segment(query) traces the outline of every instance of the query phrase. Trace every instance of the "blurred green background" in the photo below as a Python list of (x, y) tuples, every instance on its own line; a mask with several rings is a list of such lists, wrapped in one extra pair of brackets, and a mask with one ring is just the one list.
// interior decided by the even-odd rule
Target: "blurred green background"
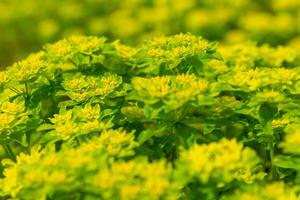
[(295, 45), (300, 45), (300, 0), (28, 0), (24, 1), (18, 0), (0, 0), (0, 67), (5, 67), (33, 52), (41, 48), (46, 43), (52, 42), (66, 36), (78, 34), (105, 36), (112, 40), (118, 39), (127, 44), (134, 44), (146, 38), (164, 34), (168, 35), (183, 32), (190, 32), (194, 34), (201, 35), (210, 40), (216, 40), (222, 43), (233, 43), (250, 39), (262, 43), (268, 43), (272, 45), (277, 45), (291, 43)]

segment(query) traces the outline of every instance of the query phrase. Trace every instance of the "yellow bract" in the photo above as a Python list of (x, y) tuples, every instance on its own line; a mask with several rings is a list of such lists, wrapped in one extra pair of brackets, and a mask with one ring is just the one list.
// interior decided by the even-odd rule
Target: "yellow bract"
[[(235, 179), (242, 180), (246, 182), (252, 182), (255, 175), (251, 171), (254, 166), (258, 163), (258, 159), (255, 154), (253, 150), (247, 148), (243, 148), (242, 144), (237, 142), (235, 139), (231, 140), (224, 139), (219, 142), (213, 142), (208, 144), (198, 145), (194, 145), (191, 149), (183, 151), (181, 154), (181, 157), (179, 161), (179, 165), (186, 165), (186, 173), (190, 174), (198, 178), (202, 182), (206, 183), (209, 181), (215, 181), (221, 185), (224, 183), (230, 182)], [(246, 177), (245, 174), (249, 174)]]
[(281, 146), (286, 153), (299, 154), (300, 154), (300, 125), (298, 124), (292, 124), (288, 126), (287, 126), (285, 130), (286, 134), (287, 133), (284, 140), (281, 144)]
[(40, 73), (44, 73), (46, 70), (47, 64), (42, 58), (42, 57), (44, 54), (44, 52), (38, 52), (40, 53), (30, 55), (29, 57), (24, 60), (20, 61), (16, 63), (12, 66), (8, 68), (8, 72), (13, 78), (14, 76), (13, 81), (28, 81), (32, 78), (36, 78)]
[(266, 199), (279, 200), (298, 200), (296, 188), (291, 188), (283, 182), (273, 182), (275, 183), (268, 184), (264, 186), (256, 185), (250, 186), (248, 190), (244, 192), (242, 191), (237, 191), (235, 195), (230, 196), (230, 195), (225, 197), (224, 199), (227, 200), (262, 200)]

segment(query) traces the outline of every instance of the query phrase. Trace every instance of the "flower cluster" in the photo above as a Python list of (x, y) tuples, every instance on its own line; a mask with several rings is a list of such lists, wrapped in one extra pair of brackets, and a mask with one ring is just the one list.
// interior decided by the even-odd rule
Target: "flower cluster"
[(9, 97), (14, 96), (11, 91), (9, 91), (5, 90), (0, 96), (0, 136), (1, 140), (5, 140), (8, 139), (10, 134), (14, 134), (16, 130), (17, 132), (23, 130), (29, 118), (30, 113), (31, 112), (26, 110), (24, 103), (20, 98), (18, 98), (13, 101), (9, 101)]
[(105, 38), (89, 37), (82, 36), (78, 35), (80, 36), (74, 36), (70, 37), (67, 39), (62, 40), (54, 44), (48, 45), (45, 46), (45, 50), (46, 50), (48, 54), (47, 56), (54, 61), (60, 62), (69, 60), (73, 60), (75, 56), (79, 54), (90, 55), (95, 52), (99, 51), (102, 47), (106, 39)]
[(14, 81), (30, 81), (35, 78), (36, 78), (46, 70), (46, 63), (40, 58), (42, 57), (44, 53), (42, 52), (39, 53), (31, 55), (26, 59), (22, 61), (15, 63), (12, 67), (8, 68), (8, 73), (12, 76), (14, 77)]
[(297, 189), (293, 187), (292, 188), (282, 182), (274, 182), (274, 183), (266, 185), (264, 187), (257, 185), (247, 188), (244, 189), (244, 191), (237, 191), (234, 195), (228, 196), (223, 199), (228, 200), (261, 200), (265, 199), (276, 200), (284, 200), (282, 199), (291, 200), (298, 200)]
[(104, 38), (79, 36), (64, 39), (54, 44), (47, 44), (42, 51), (14, 64), (0, 73), (0, 142), (6, 155), (0, 155), (2, 163), (0, 167), (0, 198), (11, 199), (146, 199), (152, 200), (167, 199), (254, 199), (253, 194), (259, 199), (295, 199), (300, 176), (299, 137), (300, 108), (299, 104), (300, 86), (300, 55), (295, 47), (288, 45), (282, 47), (258, 46), (252, 43), (243, 43), (235, 45), (224, 45), (218, 48), (215, 44), (191, 34), (180, 34), (153, 38), (135, 46), (128, 46), (118, 41), (108, 42)]
[[(209, 87), (208, 81), (205, 79), (198, 78), (193, 74), (183, 74), (175, 76), (161, 76), (150, 78), (145, 78), (137, 77), (132, 80), (132, 84), (134, 88), (133, 99), (134, 97), (138, 100), (150, 105), (157, 104), (161, 102), (165, 105), (167, 110), (173, 110), (183, 106), (186, 103), (192, 101), (197, 101), (198, 97), (206, 93)], [(164, 107), (160, 107), (163, 109)]]
[(300, 128), (299, 124), (292, 124), (286, 127), (287, 136), (286, 134), (284, 141), (281, 144), (281, 146), (286, 153), (292, 153), (290, 154), (300, 155), (300, 151), (299, 147), (300, 141)]
[[(197, 72), (196, 66), (193, 66), (193, 64), (199, 64), (207, 58), (217, 57), (217, 54), (215, 52), (215, 47), (213, 43), (209, 43), (208, 41), (196, 36), (189, 34), (179, 34), (172, 37), (159, 37), (148, 41), (142, 46), (140, 51), (137, 55), (137, 62), (143, 62), (141, 71), (145, 73), (152, 73), (156, 74), (161, 73), (169, 73), (173, 74), (175, 70), (175, 72), (185, 72), (190, 71)], [(195, 63), (190, 63), (190, 61), (193, 57)]]
[(49, 119), (52, 125), (44, 124), (39, 129), (48, 130), (54, 129), (48, 133), (55, 138), (65, 140), (76, 137), (80, 135), (86, 135), (91, 133), (100, 132), (108, 129), (112, 127), (113, 125), (110, 118), (104, 114), (106, 111), (100, 112), (100, 105), (92, 106), (87, 104), (83, 107), (75, 107), (71, 110), (65, 111), (59, 114), (55, 114), (53, 117)]
[(66, 95), (72, 100), (76, 102), (85, 102), (92, 99), (92, 98), (96, 98), (103, 99), (110, 95), (112, 96), (116, 96), (116, 94), (113, 94), (116, 90), (121, 84), (122, 82), (122, 78), (116, 75), (112, 74), (107, 74), (100, 77), (98, 76), (86, 76), (79, 73), (78, 74), (72, 75), (68, 77), (66, 77), (62, 84), (63, 87), (65, 91), (60, 92), (60, 95)]
[[(149, 179), (149, 188), (144, 190), (148, 193), (152, 191), (152, 187), (157, 187), (162, 190), (157, 194), (159, 198), (165, 193), (164, 190), (168, 185), (162, 187), (160, 181), (163, 180), (169, 183), (168, 176), (169, 172), (165, 171), (164, 164), (149, 164), (146, 162), (131, 161), (131, 163), (118, 161), (114, 162), (109, 158), (117, 158), (132, 155), (135, 144), (132, 138), (132, 134), (124, 131), (110, 130), (95, 138), (86, 143), (82, 143), (80, 147), (76, 148), (63, 148), (60, 152), (56, 152), (52, 147), (42, 150), (37, 147), (33, 149), (30, 155), (22, 153), (17, 157), (17, 162), (15, 163), (8, 160), (3, 162), (6, 167), (4, 172), (5, 178), (0, 180), (1, 190), (1, 194), (10, 194), (13, 198), (32, 199), (43, 199), (48, 196), (52, 198), (61, 198), (60, 193), (66, 195), (70, 192), (73, 192), (72, 197), (77, 199), (80, 194), (79, 190), (86, 188), (86, 192), (91, 194), (96, 193), (99, 199), (102, 195), (107, 198), (106, 193), (113, 193), (117, 187), (120, 187), (117, 194), (128, 195), (123, 191), (126, 187), (125, 185), (109, 184), (117, 178), (121, 181), (123, 175), (123, 182), (128, 180), (124, 172), (127, 168), (128, 176), (130, 172), (133, 183), (139, 179), (142, 181), (139, 189), (143, 189), (143, 177), (151, 177), (151, 173), (155, 173), (159, 179), (155, 182)], [(106, 186), (102, 192), (97, 189), (102, 185)], [(141, 171), (131, 171), (130, 165)], [(145, 174), (146, 167), (149, 167), (148, 174)], [(130, 196), (122, 196), (123, 200)], [(113, 172), (118, 170), (118, 174)], [(138, 179), (137, 175), (141, 175)], [(86, 187), (87, 185), (91, 188)]]
[[(260, 162), (254, 151), (248, 148), (243, 148), (243, 145), (235, 140), (222, 140), (218, 143), (214, 142), (208, 144), (200, 145), (196, 145), (187, 150), (183, 151), (181, 154), (177, 164), (179, 168), (182, 168), (181, 177), (187, 177), (192, 178), (196, 177), (201, 182), (205, 184), (210, 181), (214, 182), (218, 187), (222, 187), (231, 182), (235, 180), (239, 180), (247, 182), (253, 182), (253, 178), (254, 179), (258, 177), (253, 172), (255, 166)], [(192, 179), (188, 181), (192, 181)]]

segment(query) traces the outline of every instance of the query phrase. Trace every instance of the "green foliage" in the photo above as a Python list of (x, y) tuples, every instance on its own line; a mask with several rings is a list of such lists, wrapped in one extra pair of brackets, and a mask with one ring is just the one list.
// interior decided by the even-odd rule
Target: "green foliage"
[(299, 195), (300, 134), (299, 136), (300, 110), (299, 98), (300, 92), (300, 52), (290, 46), (280, 47), (260, 46), (250, 43), (216, 47), (216, 44), (190, 34), (180, 34), (174, 36), (154, 38), (134, 47), (124, 45), (119, 42), (107, 42), (105, 38), (74, 36), (45, 46), (43, 51), (31, 55), (26, 59), (15, 64), (0, 73), (0, 141), (6, 152), (7, 158), (2, 160), (3, 169), (0, 181), (0, 195), (5, 199), (168, 199), (285, 199), (296, 200)]

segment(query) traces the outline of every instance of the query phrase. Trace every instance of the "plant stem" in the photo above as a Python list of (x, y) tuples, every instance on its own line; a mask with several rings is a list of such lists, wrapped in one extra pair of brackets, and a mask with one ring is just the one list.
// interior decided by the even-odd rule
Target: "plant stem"
[(16, 161), (16, 157), (14, 153), (9, 145), (3, 145), (3, 147), (6, 153), (11, 160)]
[(275, 180), (277, 176), (276, 172), (276, 168), (273, 164), (274, 156), (274, 146), (275, 145), (271, 144), (269, 152), (271, 165), (269, 166), (271, 167), (270, 172), (271, 180)]
[(274, 165), (273, 166), (275, 145), (274, 140), (274, 134), (272, 126), (271, 120), (267, 122), (263, 125), (263, 131), (266, 136), (268, 136), (269, 151), (270, 165), (270, 172), (269, 177), (271, 180), (275, 180), (277, 177), (276, 167)]
[(31, 149), (31, 134), (28, 132), (26, 132), (26, 136), (27, 148), (28, 153), (30, 153)]
[(28, 98), (29, 94), (29, 90), (27, 80), (25, 83), (25, 88), (26, 98)]

